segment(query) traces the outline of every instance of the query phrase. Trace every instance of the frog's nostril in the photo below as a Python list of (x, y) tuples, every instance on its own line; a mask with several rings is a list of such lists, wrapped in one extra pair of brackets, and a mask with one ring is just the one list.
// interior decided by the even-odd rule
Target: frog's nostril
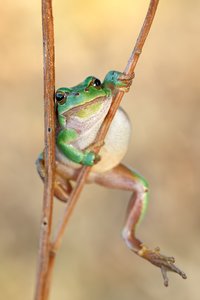
[(73, 95), (78, 96), (81, 94), (78, 92), (77, 92)]

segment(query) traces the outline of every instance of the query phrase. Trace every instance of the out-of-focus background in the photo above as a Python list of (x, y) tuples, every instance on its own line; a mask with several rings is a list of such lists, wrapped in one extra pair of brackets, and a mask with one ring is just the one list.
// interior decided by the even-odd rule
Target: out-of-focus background
[[(164, 253), (175, 256), (177, 264), (189, 275), (186, 281), (171, 273), (169, 289), (163, 287), (160, 271), (148, 263), (132, 254), (125, 246), (120, 233), (123, 225), (125, 212), (130, 194), (125, 192), (109, 190), (96, 186), (86, 186), (68, 227), (62, 247), (57, 258), (51, 295), (51, 299), (96, 300), (163, 299), (200, 299), (200, 257), (199, 253), (200, 243), (199, 233), (200, 219), (200, 120), (200, 89), (199, 85), (200, 69), (200, 1), (169, 0), (160, 2), (155, 21), (136, 70), (136, 76), (132, 89), (123, 99), (123, 105), (134, 124), (131, 144), (124, 161), (138, 170), (148, 179), (151, 187), (151, 199), (147, 215), (140, 227), (139, 234), (140, 238), (151, 247), (160, 246)], [(0, 221), (0, 273), (1, 299), (12, 300), (24, 300), (33, 299), (43, 187), (35, 169), (34, 162), (43, 145), (43, 69), (40, 1), (8, 0), (0, 3), (1, 18), (0, 23), (0, 67), (0, 86), (1, 99), (0, 104), (1, 162), (0, 183), (1, 214)], [(114, 0), (93, 1), (70, 0), (66, 1), (54, 1), (55, 38), (56, 46), (56, 86), (73, 86), (89, 75), (95, 75), (102, 79), (109, 69), (123, 70), (131, 51), (147, 9), (148, 1)], [(55, 202), (55, 215), (56, 221), (64, 204)]]

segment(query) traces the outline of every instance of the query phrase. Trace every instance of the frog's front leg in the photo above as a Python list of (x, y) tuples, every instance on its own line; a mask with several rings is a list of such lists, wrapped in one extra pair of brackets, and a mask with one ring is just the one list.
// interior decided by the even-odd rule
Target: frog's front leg
[[(58, 172), (56, 167), (55, 175), (54, 186), (54, 196), (60, 200), (64, 202), (67, 202), (69, 196), (72, 190), (72, 187), (70, 182), (69, 181), (70, 178), (65, 176), (61, 173)], [(37, 160), (36, 159), (36, 164), (37, 170), (42, 180), (44, 181), (45, 177), (45, 167), (43, 155), (43, 151), (39, 156)]]
[(153, 264), (160, 268), (163, 276), (165, 286), (169, 285), (168, 284), (167, 271), (171, 271), (177, 273), (185, 279), (186, 277), (185, 273), (175, 266), (174, 263), (175, 261), (173, 257), (168, 257), (163, 255), (159, 252), (159, 248), (152, 250), (148, 249), (136, 236), (136, 230), (146, 210), (148, 202), (148, 185), (145, 179), (140, 175), (134, 171), (121, 164), (111, 170), (104, 173), (91, 173), (89, 180), (110, 188), (117, 188), (125, 190), (128, 190), (133, 192), (128, 206), (127, 215), (125, 226), (123, 230), (123, 237), (126, 243), (130, 250), (131, 250), (141, 257), (147, 260)]
[(79, 164), (91, 166), (98, 162), (100, 158), (99, 155), (98, 155), (91, 151), (83, 150), (83, 151), (78, 149), (71, 144), (76, 140), (77, 136), (78, 138), (78, 134), (75, 130), (71, 129), (62, 129), (59, 133), (57, 138), (57, 142), (56, 143), (60, 151), (70, 160), (74, 162)]

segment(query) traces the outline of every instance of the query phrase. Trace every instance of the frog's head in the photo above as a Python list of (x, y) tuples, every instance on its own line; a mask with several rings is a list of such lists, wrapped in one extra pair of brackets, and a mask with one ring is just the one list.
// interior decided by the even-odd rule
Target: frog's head
[(100, 80), (92, 76), (89, 76), (81, 83), (71, 88), (66, 88), (62, 87), (57, 90), (55, 95), (57, 106), (58, 116), (62, 117), (66, 117), (74, 114), (81, 111), (87, 107), (97, 103), (101, 102), (107, 98), (111, 95), (110, 89), (104, 87)]

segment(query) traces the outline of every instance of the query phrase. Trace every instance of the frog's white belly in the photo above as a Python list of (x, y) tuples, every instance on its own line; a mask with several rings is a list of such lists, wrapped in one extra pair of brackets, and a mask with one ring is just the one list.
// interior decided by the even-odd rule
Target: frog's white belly
[[(92, 171), (97, 172), (104, 172), (111, 169), (120, 163), (127, 151), (130, 137), (131, 129), (131, 125), (128, 116), (122, 108), (119, 108), (112, 122), (108, 132), (105, 139), (105, 145), (101, 148), (100, 152), (101, 160), (97, 164), (92, 167)], [(83, 134), (81, 135), (81, 139), (77, 140), (73, 145), (80, 149), (84, 149), (94, 142), (97, 133), (101, 125), (102, 121), (101, 122), (97, 122), (97, 124)], [(76, 164), (69, 160), (56, 149), (56, 155), (57, 159), (63, 163), (71, 166), (75, 168), (79, 168), (81, 164)]]
[(131, 130), (131, 125), (128, 117), (124, 110), (120, 108), (117, 112), (112, 122), (107, 135), (106, 136), (105, 141), (105, 145), (101, 148), (100, 153), (101, 159), (99, 163), (94, 166), (93, 166), (92, 170), (96, 172), (104, 172), (111, 169), (120, 163), (127, 151), (129, 143)]

